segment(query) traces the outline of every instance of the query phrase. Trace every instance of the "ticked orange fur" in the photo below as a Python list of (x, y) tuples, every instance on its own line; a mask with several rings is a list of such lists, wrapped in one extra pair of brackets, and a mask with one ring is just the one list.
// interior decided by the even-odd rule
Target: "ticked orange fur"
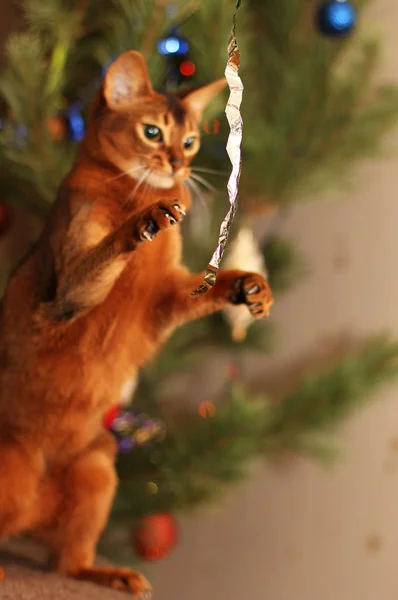
[(152, 90), (143, 57), (133, 50), (122, 55), (110, 68), (93, 106), (87, 133), (70, 174), (62, 184), (50, 216), (38, 243), (11, 277), (0, 311), (0, 539), (26, 531), (45, 541), (51, 549), (54, 568), (61, 573), (132, 592), (141, 598), (150, 594), (150, 586), (141, 575), (127, 569), (93, 567), (96, 544), (108, 517), (118, 481), (114, 467), (116, 448), (112, 437), (103, 427), (103, 417), (111, 407), (128, 397), (140, 368), (147, 363), (176, 327), (224, 307), (228, 303), (246, 303), (255, 318), (267, 315), (273, 295), (261, 275), (232, 271), (220, 272), (215, 288), (195, 301), (189, 295), (203, 280), (203, 274), (190, 274), (181, 263), (181, 242), (178, 224), (190, 206), (190, 195), (184, 182), (190, 173), (190, 162), (199, 149), (199, 124), (203, 108), (225, 85), (224, 79), (179, 97), (163, 95)]

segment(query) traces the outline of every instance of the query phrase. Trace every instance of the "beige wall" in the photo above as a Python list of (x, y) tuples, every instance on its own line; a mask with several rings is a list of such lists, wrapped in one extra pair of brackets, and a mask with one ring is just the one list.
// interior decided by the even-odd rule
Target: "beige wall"
[[(345, 458), (337, 468), (329, 472), (306, 460), (298, 460), (283, 468), (261, 466), (252, 481), (230, 495), (228, 500), (211, 513), (181, 519), (181, 542), (171, 557), (148, 569), (159, 600), (374, 600), (398, 600), (398, 457), (396, 437), (398, 433), (398, 392), (396, 387), (385, 392), (378, 403), (373, 404), (343, 429), (341, 439), (346, 448)], [(294, 361), (315, 348), (327, 337), (349, 332), (359, 336), (385, 329), (398, 333), (398, 175), (398, 157), (368, 166), (357, 175), (357, 192), (332, 197), (323, 203), (296, 208), (283, 232), (294, 237), (312, 267), (310, 275), (274, 307), (272, 318), (279, 328), (280, 348), (276, 356), (266, 362), (271, 372)], [(397, 0), (376, 0), (370, 15), (386, 36), (385, 66), (387, 74), (398, 79), (398, 67), (396, 63), (398, 12)], [(1, 14), (6, 17), (10, 1), (0, 0)], [(249, 362), (245, 368), (255, 376), (258, 366)]]

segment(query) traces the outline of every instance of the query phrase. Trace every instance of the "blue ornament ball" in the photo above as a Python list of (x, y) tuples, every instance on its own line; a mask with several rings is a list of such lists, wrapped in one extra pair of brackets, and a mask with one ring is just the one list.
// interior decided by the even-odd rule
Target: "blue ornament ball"
[(74, 142), (78, 142), (82, 141), (85, 135), (85, 124), (84, 119), (78, 107), (73, 106), (68, 109), (66, 116), (66, 119), (68, 131), (68, 136), (70, 140)]
[(328, 0), (319, 7), (317, 15), (317, 24), (321, 32), (327, 36), (336, 37), (342, 37), (347, 35), (354, 29), (357, 19), (357, 13), (355, 8), (349, 0)]

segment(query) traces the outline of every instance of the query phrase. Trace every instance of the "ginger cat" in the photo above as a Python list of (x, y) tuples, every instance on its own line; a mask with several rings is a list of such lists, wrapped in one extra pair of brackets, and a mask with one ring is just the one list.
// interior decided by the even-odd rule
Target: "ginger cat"
[(151, 587), (142, 575), (129, 569), (93, 567), (96, 545), (107, 520), (117, 485), (115, 466), (116, 446), (112, 435), (103, 428), (104, 414), (127, 394), (140, 367), (149, 361), (176, 327), (231, 304), (245, 303), (255, 319), (267, 315), (273, 296), (261, 275), (236, 271), (220, 272), (215, 288), (195, 301), (189, 294), (203, 281), (203, 274), (190, 274), (181, 263), (181, 242), (178, 224), (190, 206), (189, 192), (184, 180), (190, 175), (190, 164), (200, 145), (198, 125), (205, 105), (226, 85), (223, 79), (180, 97), (161, 94), (153, 91), (142, 55), (131, 50), (119, 57), (109, 69), (93, 106), (87, 132), (73, 168), (61, 186), (47, 224), (37, 244), (11, 277), (0, 311), (0, 539), (26, 531), (46, 542), (51, 550), (53, 566), (59, 573), (134, 593), (138, 598), (149, 598)]

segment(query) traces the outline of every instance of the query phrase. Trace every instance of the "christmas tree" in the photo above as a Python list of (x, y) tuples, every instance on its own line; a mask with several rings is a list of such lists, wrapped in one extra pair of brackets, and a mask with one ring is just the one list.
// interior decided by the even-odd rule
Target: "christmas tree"
[[(156, 361), (142, 373), (134, 398), (134, 411), (110, 414), (107, 423), (118, 437), (121, 451), (119, 462), (120, 487), (103, 549), (126, 560), (132, 557), (130, 530), (140, 518), (193, 508), (215, 498), (231, 484), (244, 478), (253, 459), (294, 451), (326, 459), (333, 454), (328, 431), (365, 403), (377, 388), (397, 374), (398, 344), (383, 337), (368, 341), (321, 372), (308, 373), (282, 398), (255, 397), (248, 382), (241, 379), (233, 364), (244, 349), (269, 354), (274, 333), (269, 323), (249, 325), (246, 313), (234, 309), (185, 327), (176, 333)], [(278, 222), (293, 203), (313, 198), (321, 191), (344, 183), (358, 160), (377, 155), (398, 114), (398, 87), (376, 83), (379, 43), (362, 32), (362, 0), (353, 7), (347, 2), (303, 0), (244, 0), (239, 10), (237, 35), (242, 57), (241, 75), (245, 85), (243, 112), (244, 125), (243, 168), (240, 190), (241, 204), (226, 262), (235, 267), (267, 272), (274, 295), (285, 293), (301, 273), (302, 261), (291, 242), (278, 236)], [(4, 236), (11, 210), (24, 216), (30, 243), (38, 236), (60, 182), (69, 170), (83, 133), (87, 111), (108, 65), (122, 52), (133, 47), (145, 54), (154, 86), (172, 91), (207, 83), (222, 76), (226, 62), (226, 50), (235, 4), (233, 0), (183, 0), (172, 2), (165, 0), (23, 0), (27, 30), (9, 37), (6, 63), (0, 79), (1, 111), (0, 148), (0, 233)], [(226, 185), (230, 165), (225, 149), (229, 128), (224, 116), (226, 96), (219, 97), (208, 109), (203, 123), (202, 148), (189, 183), (195, 206), (184, 227), (185, 258), (192, 270), (203, 270), (210, 257), (227, 204)], [(191, 366), (220, 352), (229, 352), (231, 367), (216, 401), (202, 398), (197, 411), (172, 411), (158, 398), (174, 374), (183, 374), (189, 397)], [(3, 285), (19, 257), (10, 253), (0, 258), (0, 281)], [(256, 218), (268, 219), (270, 234), (258, 241), (252, 231)], [(142, 549), (137, 536), (136, 548), (149, 558), (161, 556)]]

